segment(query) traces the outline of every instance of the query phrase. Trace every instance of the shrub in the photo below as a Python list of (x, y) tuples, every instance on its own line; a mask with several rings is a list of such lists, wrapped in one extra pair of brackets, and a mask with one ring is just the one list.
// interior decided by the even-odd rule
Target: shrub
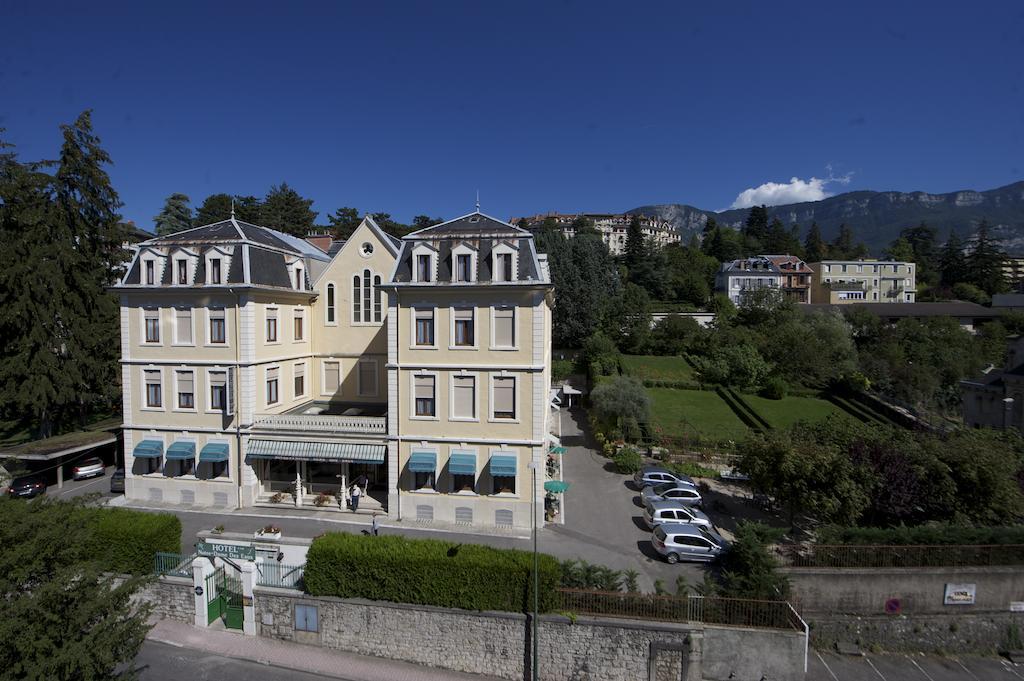
[(788, 388), (786, 381), (780, 377), (775, 376), (768, 379), (762, 388), (759, 394), (763, 397), (774, 400), (781, 400), (787, 396)]
[(639, 379), (623, 376), (617, 376), (610, 380), (599, 384), (592, 390), (590, 398), (594, 413), (603, 425), (620, 425), (624, 419), (631, 418), (640, 423), (647, 423), (650, 419), (650, 397)]
[(769, 552), (768, 545), (780, 538), (782, 531), (763, 524), (741, 521), (736, 530), (734, 542), (721, 560), (722, 582), (718, 595), (731, 598), (747, 598), (763, 600), (778, 600), (787, 598), (789, 591), (789, 580), (777, 571), (777, 564), (774, 558)]
[(992, 527), (969, 527), (957, 526), (944, 523), (936, 523), (913, 527), (876, 528), (830, 525), (822, 527), (818, 532), (817, 544), (826, 545), (991, 545), (1024, 544), (1024, 527), (1018, 526)]
[[(376, 600), (478, 610), (525, 612), (533, 608), (532, 576), (533, 556), (529, 552), (429, 539), (412, 539), (395, 535), (377, 537), (336, 533), (328, 533), (314, 540), (308, 552), (304, 579), (308, 592), (314, 595)], [(558, 603), (556, 589), (560, 582), (561, 570), (558, 561), (545, 553), (539, 556), (539, 608), (546, 613), (554, 610)]]
[(685, 462), (671, 463), (667, 465), (670, 470), (678, 474), (682, 474), (692, 477), (717, 478), (719, 473), (716, 469), (708, 468), (694, 462), (686, 461)]
[(561, 563), (561, 586), (565, 588), (580, 589), (591, 589), (605, 591), (619, 591), (627, 577), (623, 572), (599, 565), (591, 564), (582, 560), (567, 560)]
[(95, 530), (90, 545), (103, 568), (112, 572), (136, 574), (149, 574), (153, 570), (154, 556), (157, 552), (178, 553), (181, 549), (181, 522), (177, 516), (165, 513), (158, 514), (124, 509), (82, 509), (83, 513), (93, 516)]
[(642, 458), (639, 452), (633, 447), (629, 446), (624, 446), (613, 457), (614, 466), (617, 472), (627, 474), (631, 474), (639, 471), (642, 465)]
[(575, 370), (575, 364), (572, 360), (562, 359), (553, 359), (551, 365), (552, 381), (560, 381), (569, 377)]

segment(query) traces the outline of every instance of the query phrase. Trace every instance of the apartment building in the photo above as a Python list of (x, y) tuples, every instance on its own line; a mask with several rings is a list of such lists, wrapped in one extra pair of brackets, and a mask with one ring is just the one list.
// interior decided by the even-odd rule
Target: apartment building
[(916, 301), (916, 266), (913, 262), (869, 260), (830, 260), (809, 264), (814, 273), (811, 279), (811, 302), (825, 304), (841, 304), (857, 302), (880, 303), (912, 303)]
[(502, 526), (530, 525), (531, 503), (536, 499), (538, 517), (542, 517), (544, 464), (548, 445), (552, 286), (545, 256), (537, 253), (531, 233), (477, 212), (405, 236), (389, 287), (388, 336), (388, 458), (395, 484), (390, 491), (389, 505), (400, 517)]
[[(381, 509), (393, 517), (403, 517), (403, 492), (432, 497), (437, 519), (487, 525), (530, 525), (526, 463), (544, 459), (550, 356), (550, 278), (529, 234), (478, 213), (396, 240), (367, 217), (345, 243), (317, 237), (306, 240), (232, 219), (142, 242), (115, 292), (120, 296), (126, 490), (129, 499), (189, 506), (230, 508), (272, 504), (337, 506), (333, 496), (360, 476), (369, 482), (362, 508)], [(425, 250), (434, 254), (430, 281), (405, 276), (404, 266)], [(411, 457), (412, 440), (436, 456), (428, 493), (422, 479), (423, 456)], [(424, 330), (429, 309), (433, 349), (417, 345), (415, 329)], [(465, 225), (487, 227), (476, 236), (464, 229), (457, 242), (437, 236)], [(432, 375), (434, 417), (425, 414), (427, 386)], [(423, 518), (423, 503), (408, 505), (407, 514)], [(400, 373), (411, 382), (404, 392), (392, 384)], [(403, 314), (419, 314), (411, 332)], [(466, 268), (465, 253), (472, 253), (472, 275)]]
[[(511, 222), (521, 227), (533, 229), (541, 227), (547, 221), (553, 221), (567, 238), (576, 236), (576, 229), (572, 223), (581, 218), (588, 219), (608, 247), (611, 254), (617, 256), (622, 255), (625, 251), (628, 228), (634, 216), (626, 214), (587, 213), (575, 214), (561, 214), (554, 212), (522, 218), (513, 218)], [(670, 222), (641, 214), (640, 223), (644, 238), (658, 248), (674, 243), (680, 243), (681, 235)]]

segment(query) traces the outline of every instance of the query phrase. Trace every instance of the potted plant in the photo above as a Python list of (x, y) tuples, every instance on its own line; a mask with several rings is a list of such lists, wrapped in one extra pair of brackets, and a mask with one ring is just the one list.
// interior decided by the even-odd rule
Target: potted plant
[(224, 526), (221, 524), (212, 529), (212, 533), (217, 534), (222, 534), (224, 531)]
[(313, 499), (313, 504), (318, 507), (323, 507), (328, 505), (332, 501), (333, 497), (325, 492), (321, 492)]
[(281, 529), (274, 525), (270, 524), (258, 529), (254, 534), (255, 539), (269, 540), (281, 540)]

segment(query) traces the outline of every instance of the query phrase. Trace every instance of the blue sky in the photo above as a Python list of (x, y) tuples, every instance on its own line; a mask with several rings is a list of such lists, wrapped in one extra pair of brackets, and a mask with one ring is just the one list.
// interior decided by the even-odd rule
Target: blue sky
[(110, 171), (128, 217), (146, 229), (170, 192), (186, 192), (196, 205), (211, 192), (263, 195), (270, 185), (286, 181), (315, 202), (321, 221), (338, 206), (389, 212), (401, 221), (421, 213), (449, 218), (471, 210), (479, 189), (483, 211), (502, 217), (546, 211), (617, 211), (648, 203), (683, 202), (714, 210), (756, 201), (781, 202), (857, 189), (946, 191), (993, 188), (1024, 179), (1024, 5), (1019, 2), (849, 3), (796, 2), (674, 3), (374, 3), (360, 2), (52, 3), (0, 0), (0, 124), (25, 159), (56, 156), (60, 125), (92, 107), (95, 126), (116, 164)]

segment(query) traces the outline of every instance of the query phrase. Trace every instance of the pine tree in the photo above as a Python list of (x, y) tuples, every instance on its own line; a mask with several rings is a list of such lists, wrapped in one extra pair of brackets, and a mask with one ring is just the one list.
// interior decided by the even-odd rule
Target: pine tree
[(233, 206), (235, 216), (237, 220), (253, 224), (262, 225), (260, 212), (261, 204), (258, 198), (251, 196), (233, 196), (223, 193), (209, 195), (198, 208), (194, 220), (194, 226), (203, 226), (226, 220), (231, 217)]
[(967, 259), (968, 281), (990, 295), (1004, 291), (1006, 287), (1002, 266), (1006, 256), (989, 234), (989, 226), (987, 220), (983, 219), (978, 228), (973, 248)]
[(640, 216), (634, 214), (630, 221), (627, 231), (625, 249), (625, 261), (627, 268), (632, 269), (636, 268), (642, 261), (646, 251)]
[(260, 218), (264, 226), (301, 237), (306, 235), (313, 227), (318, 212), (311, 210), (313, 199), (305, 199), (286, 183), (272, 187), (266, 196), (261, 207)]
[(768, 212), (765, 205), (752, 207), (745, 222), (744, 231), (744, 236), (763, 244), (769, 236), (769, 231)]
[(158, 236), (176, 233), (192, 227), (192, 211), (189, 204), (190, 200), (188, 196), (180, 193), (174, 193), (167, 198), (163, 209), (160, 214), (154, 217), (155, 231)]
[(361, 219), (358, 209), (349, 207), (340, 207), (332, 214), (328, 215), (328, 218), (334, 238), (344, 240), (349, 238), (349, 237), (361, 223)]
[(804, 243), (805, 259), (807, 263), (816, 263), (826, 259), (828, 255), (828, 248), (822, 237), (820, 229), (815, 220), (810, 227)]
[(887, 251), (887, 258), (895, 261), (910, 262), (914, 262), (914, 254), (912, 245), (905, 237), (901, 236), (894, 240)]
[(836, 238), (829, 247), (830, 258), (842, 260), (846, 259), (851, 260), (862, 258), (867, 254), (867, 247), (862, 243), (854, 244), (854, 234), (852, 228), (845, 223), (841, 224)]
[(955, 231), (951, 229), (949, 237), (941, 250), (939, 258), (941, 275), (940, 280), (941, 285), (948, 288), (967, 280), (967, 267), (963, 244)]

